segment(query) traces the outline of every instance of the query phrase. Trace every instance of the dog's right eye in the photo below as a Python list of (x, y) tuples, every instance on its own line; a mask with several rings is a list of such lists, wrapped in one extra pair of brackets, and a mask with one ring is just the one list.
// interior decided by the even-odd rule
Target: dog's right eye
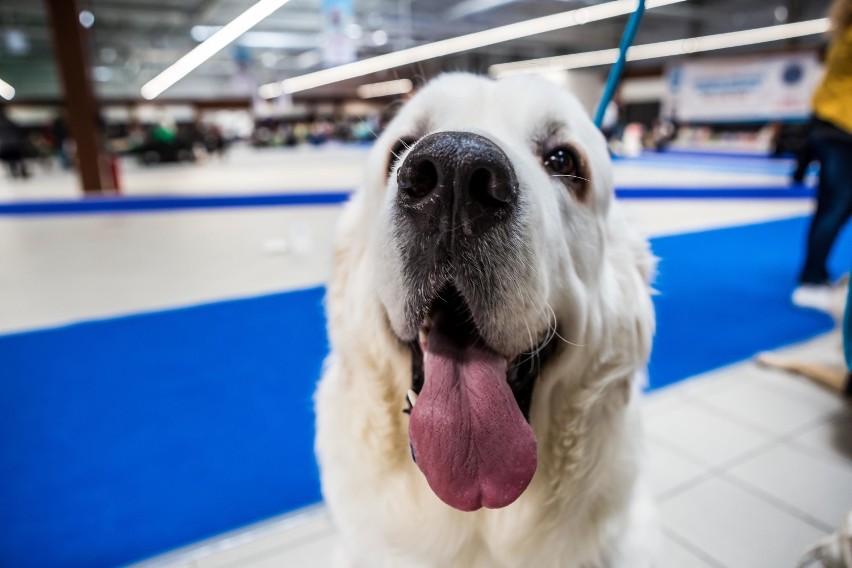
[(403, 153), (415, 143), (416, 139), (409, 137), (402, 137), (397, 140), (391, 149), (388, 158), (387, 173), (390, 174), (393, 168)]
[(588, 176), (585, 172), (584, 162), (580, 154), (574, 148), (563, 146), (558, 146), (542, 154), (542, 163), (548, 173), (553, 177), (560, 178), (564, 184), (580, 199), (584, 199), (587, 192), (589, 183)]
[(578, 171), (578, 161), (574, 152), (570, 149), (563, 147), (559, 147), (547, 153), (543, 160), (545, 166), (548, 170), (552, 171), (554, 176), (558, 176), (573, 177), (577, 175)]

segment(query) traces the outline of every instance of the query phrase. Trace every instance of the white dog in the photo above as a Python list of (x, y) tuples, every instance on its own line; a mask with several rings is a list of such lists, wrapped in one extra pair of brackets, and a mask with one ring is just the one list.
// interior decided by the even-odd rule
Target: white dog
[(645, 240), (628, 224), (613, 199), (613, 178), (605, 141), (575, 98), (553, 84), (526, 78), (495, 81), (462, 73), (435, 79), (405, 105), (371, 150), (366, 179), (343, 213), (336, 240), (335, 264), (327, 300), (332, 351), (317, 393), (317, 444), (324, 495), (340, 535), (337, 565), (355, 567), (506, 567), (637, 568), (649, 566), (656, 533), (650, 503), (641, 481), (641, 431), (637, 408), (637, 386), (649, 352), (654, 323), (649, 283), (655, 265)]

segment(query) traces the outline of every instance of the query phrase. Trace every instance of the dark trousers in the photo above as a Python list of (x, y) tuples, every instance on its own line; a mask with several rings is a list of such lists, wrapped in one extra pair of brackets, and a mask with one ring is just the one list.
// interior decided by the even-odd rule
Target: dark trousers
[(839, 233), (852, 214), (852, 134), (848, 139), (840, 137), (824, 137), (816, 135), (813, 141), (813, 147), (820, 164), (819, 184), (816, 210), (808, 233), (806, 261), (799, 280), (804, 284), (825, 284), (830, 281), (826, 263), (832, 247)]

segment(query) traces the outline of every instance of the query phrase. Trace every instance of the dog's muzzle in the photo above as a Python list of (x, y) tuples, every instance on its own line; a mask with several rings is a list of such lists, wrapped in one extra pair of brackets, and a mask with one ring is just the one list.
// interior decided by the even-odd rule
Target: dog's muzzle
[(508, 157), (493, 141), (475, 133), (446, 131), (430, 134), (417, 142), (397, 171), (398, 203), (401, 210), (409, 215), (417, 230), (435, 239), (435, 243), (451, 244), (461, 238), (475, 238), (494, 226), (509, 221), (517, 210), (518, 182)]

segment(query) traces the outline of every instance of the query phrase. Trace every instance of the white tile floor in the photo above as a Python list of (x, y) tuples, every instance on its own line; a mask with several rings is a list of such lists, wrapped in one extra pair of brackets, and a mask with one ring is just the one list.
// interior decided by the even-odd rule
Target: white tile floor
[[(645, 406), (649, 473), (660, 507), (664, 533), (661, 568), (789, 568), (807, 545), (836, 526), (842, 514), (852, 507), (852, 411), (840, 398), (802, 380), (741, 363), (648, 395)], [(315, 207), (20, 218), (0, 217), (0, 334), (68, 322), (303, 287), (324, 282), (328, 273), (330, 232), (339, 208)], [(163, 193), (180, 186), (182, 193), (242, 192), (354, 187), (363, 166), (363, 149), (340, 150), (234, 154), (227, 165), (179, 166), (143, 171), (127, 168), (128, 193)], [(145, 566), (211, 568), (328, 567), (335, 530), (321, 507), (257, 525), (150, 561)], [(652, 200), (626, 203), (648, 235), (660, 235), (806, 214), (812, 205), (806, 201), (705, 201)], [(772, 172), (708, 172), (706, 167), (687, 170), (653, 165), (619, 164), (616, 171), (622, 185), (663, 185), (778, 184), (784, 177)], [(0, 180), (0, 200), (75, 195), (65, 174), (55, 173), (23, 185)], [(789, 349), (804, 358), (840, 364), (839, 338), (833, 333)], [(308, 234), (309, 247), (292, 247)]]

